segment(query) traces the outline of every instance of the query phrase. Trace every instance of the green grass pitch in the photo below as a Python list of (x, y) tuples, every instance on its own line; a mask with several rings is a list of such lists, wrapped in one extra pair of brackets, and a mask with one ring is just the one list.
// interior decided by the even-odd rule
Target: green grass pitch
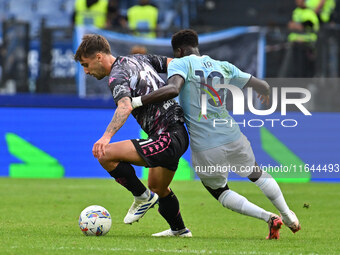
[[(235, 213), (222, 207), (204, 188), (199, 181), (184, 182), (178, 180), (171, 185), (180, 202), (182, 215), (186, 224), (191, 230), (194, 237), (190, 239), (180, 238), (152, 238), (151, 234), (169, 228), (164, 219), (158, 214), (157, 209), (151, 209), (139, 222), (132, 225), (124, 225), (123, 219), (132, 202), (132, 195), (111, 179), (20, 179), (0, 178), (0, 254), (148, 254), (340, 254), (340, 224), (339, 220), (340, 204), (340, 185), (320, 183), (292, 184), (280, 184), (288, 204), (298, 215), (303, 229), (294, 235), (285, 225), (281, 230), (281, 238), (277, 240), (265, 240), (268, 233), (267, 226), (265, 222)], [(83, 235), (78, 226), (78, 218), (81, 211), (86, 207), (93, 204), (98, 204), (108, 209), (112, 217), (112, 228), (106, 236), (98, 237), (88, 237)], [(265, 209), (278, 213), (257, 187), (249, 182), (231, 182), (230, 187)], [(310, 205), (308, 209), (303, 207), (305, 203)]]

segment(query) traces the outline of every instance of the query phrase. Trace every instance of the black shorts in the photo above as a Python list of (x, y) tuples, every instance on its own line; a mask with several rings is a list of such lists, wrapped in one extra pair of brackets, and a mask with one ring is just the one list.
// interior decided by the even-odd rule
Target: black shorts
[(135, 147), (139, 155), (144, 159), (147, 164), (146, 168), (147, 167), (164, 167), (172, 171), (176, 171), (180, 157), (182, 156), (187, 149), (189, 144), (189, 138), (186, 130), (184, 125), (178, 125), (164, 132), (159, 135), (152, 135), (147, 138), (149, 139), (133, 139), (131, 140)]

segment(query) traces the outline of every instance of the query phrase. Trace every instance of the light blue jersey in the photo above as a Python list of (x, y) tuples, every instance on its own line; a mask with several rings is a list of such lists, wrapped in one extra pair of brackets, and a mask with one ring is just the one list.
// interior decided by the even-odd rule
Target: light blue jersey
[[(230, 115), (226, 108), (227, 89), (222, 88), (216, 89), (216, 85), (221, 84), (228, 84), (243, 88), (252, 75), (243, 72), (233, 65), (226, 61), (218, 61), (213, 59), (208, 56), (201, 56), (191, 55), (181, 58), (177, 58), (171, 61), (168, 67), (168, 78), (176, 74), (182, 76), (185, 82), (179, 95), (179, 101), (184, 111), (185, 119), (190, 135), (191, 150), (196, 151), (200, 151), (210, 149), (221, 145), (230, 143), (239, 139), (241, 133), (239, 127)], [(205, 94), (206, 100), (206, 114), (202, 116), (202, 94)]]

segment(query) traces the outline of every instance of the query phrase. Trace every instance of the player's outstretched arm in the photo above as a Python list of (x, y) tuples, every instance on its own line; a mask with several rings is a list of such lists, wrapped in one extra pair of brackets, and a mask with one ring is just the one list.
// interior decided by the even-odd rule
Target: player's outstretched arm
[(122, 97), (117, 103), (117, 108), (112, 119), (103, 135), (94, 145), (92, 150), (94, 157), (99, 158), (105, 155), (105, 146), (109, 143), (111, 139), (124, 124), (129, 116), (133, 109), (131, 103), (131, 101), (129, 97)]
[(143, 96), (139, 97), (132, 98), (132, 105), (133, 109), (141, 106), (147, 104), (160, 102), (168, 100), (174, 98), (178, 96), (182, 87), (184, 84), (184, 78), (179, 75), (174, 75), (168, 79), (168, 84), (163, 87), (148, 94)]
[(252, 87), (258, 94), (258, 98), (260, 98), (261, 102), (264, 103), (269, 104), (270, 91), (270, 87), (268, 83), (265, 81), (252, 76), (249, 80), (245, 87)]

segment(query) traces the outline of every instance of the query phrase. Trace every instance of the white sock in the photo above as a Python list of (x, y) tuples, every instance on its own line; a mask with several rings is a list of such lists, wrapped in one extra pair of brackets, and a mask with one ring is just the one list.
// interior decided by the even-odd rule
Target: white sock
[(135, 199), (140, 200), (145, 200), (149, 198), (150, 194), (150, 190), (148, 188), (143, 194), (139, 196), (135, 196)]
[(276, 181), (275, 180), (271, 175), (266, 172), (263, 172), (261, 176), (258, 180), (254, 182), (262, 191), (266, 196), (272, 203), (280, 212), (283, 217), (290, 217), (291, 213), (289, 208), (284, 198), (280, 188)]
[(265, 210), (250, 202), (244, 197), (235, 192), (231, 190), (226, 190), (219, 196), (218, 201), (225, 207), (239, 213), (250, 216), (260, 219), (262, 219), (267, 222), (269, 220), (271, 213), (266, 211)]

